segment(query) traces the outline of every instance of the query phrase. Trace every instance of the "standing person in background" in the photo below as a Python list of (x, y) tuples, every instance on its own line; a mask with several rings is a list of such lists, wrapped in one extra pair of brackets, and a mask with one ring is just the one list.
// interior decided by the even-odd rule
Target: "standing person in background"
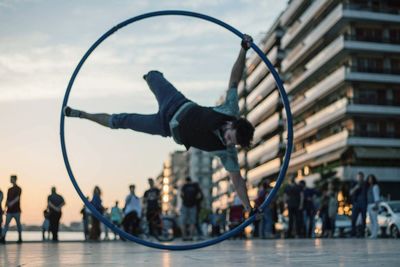
[(200, 212), (202, 208), (202, 204), (204, 197), (204, 195), (202, 191), (198, 182), (195, 182), (195, 184), (198, 188), (199, 195), (196, 199), (196, 230), (198, 235), (198, 239), (201, 240), (203, 239), (203, 233), (201, 225), (202, 222), (200, 220)]
[(321, 237), (326, 237), (328, 236), (330, 231), (331, 231), (331, 227), (329, 217), (329, 195), (327, 190), (325, 189), (323, 189), (321, 198), (319, 212), (318, 212), (320, 219), (321, 217), (322, 225), (322, 230)]
[(51, 190), (51, 194), (48, 197), (49, 222), (50, 222), (49, 228), (52, 233), (52, 239), (54, 242), (58, 242), (58, 238), (59, 224), (62, 213), (61, 209), (65, 204), (64, 198), (56, 192), (56, 188), (52, 186)]
[(307, 187), (305, 181), (303, 180), (299, 182), (299, 184), (303, 189), (304, 197), (304, 207), (303, 211), (305, 231), (305, 237), (309, 238), (314, 237), (315, 220), (315, 216), (317, 211), (315, 205), (315, 200), (317, 193), (315, 189)]
[[(123, 214), (122, 210), (119, 207), (119, 202), (117, 201), (116, 200), (115, 204), (116, 205), (111, 208), (111, 219), (112, 223), (118, 227), (122, 226), (121, 225)], [(115, 232), (114, 234), (114, 238), (116, 241), (117, 237), (117, 235)]]
[(378, 236), (379, 227), (378, 220), (378, 213), (380, 197), (380, 189), (377, 182), (375, 175), (371, 174), (367, 176), (368, 189), (368, 193), (367, 197), (368, 203), (368, 214), (370, 219), (371, 225), (371, 234), (370, 238), (377, 238)]
[(149, 188), (144, 194), (143, 199), (143, 209), (145, 210), (146, 218), (148, 224), (149, 234), (151, 236), (158, 237), (161, 233), (161, 196), (160, 191), (157, 187), (156, 189), (154, 181), (152, 178), (148, 178)]
[(12, 187), (8, 189), (6, 203), (7, 211), (6, 218), (6, 222), (0, 239), (0, 243), (5, 243), (6, 234), (10, 223), (13, 218), (15, 219), (17, 225), (18, 235), (18, 239), (17, 243), (22, 243), (22, 228), (20, 220), (21, 213), (20, 204), (20, 199), (22, 190), (21, 189), (16, 183), (17, 179), (17, 175), (11, 175), (10, 180)]
[(125, 205), (123, 210), (124, 212), (124, 218), (122, 222), (125, 233), (126, 232), (133, 235), (137, 236), (140, 232), (140, 219), (142, 211), (140, 200), (136, 195), (135, 192), (135, 185), (131, 184), (129, 187), (130, 192), (128, 196), (126, 197), (125, 201)]
[(328, 188), (328, 193), (327, 193), (329, 198), (328, 207), (328, 215), (330, 227), (331, 228), (329, 233), (328, 236), (329, 237), (331, 238), (335, 236), (334, 235), (336, 227), (336, 219), (338, 206), (337, 195), (335, 191), (334, 192), (333, 184), (331, 183), (329, 183)]
[[(103, 240), (107, 240), (106, 241), (110, 240), (109, 237), (109, 229), (105, 224), (101, 224), (105, 234)], [(103, 216), (108, 220), (110, 221), (111, 219), (111, 213), (107, 210), (109, 209), (105, 207), (104, 210)]]
[[(92, 221), (89, 237), (89, 239), (95, 241), (99, 241), (101, 234), (100, 222), (93, 214), (91, 217), (91, 223)], [(91, 203), (101, 215), (104, 211), (104, 208), (102, 204), (101, 195), (101, 191), (99, 187), (95, 186), (93, 193), (93, 197), (92, 198)]]
[(193, 235), (195, 230), (196, 218), (196, 214), (197, 210), (196, 205), (197, 199), (201, 198), (200, 197), (199, 187), (194, 183), (192, 181), (190, 177), (187, 177), (183, 186), (181, 190), (182, 205), (181, 209), (182, 229), (182, 237), (184, 241), (189, 241), (193, 240)]
[[(244, 220), (244, 210), (243, 206), (242, 206), (239, 198), (236, 193), (232, 193), (234, 194), (232, 203), (228, 206), (229, 212), (229, 230), (232, 230), (242, 223)], [(244, 232), (243, 230), (233, 237), (234, 239), (237, 238), (243, 239), (245, 237)]]
[(3, 197), (3, 193), (0, 188), (0, 235), (1, 237), (2, 230), (3, 214), (2, 203)]
[[(358, 237), (365, 237), (366, 214), (367, 208), (367, 184), (364, 180), (364, 175), (362, 172), (358, 172), (356, 181), (352, 187), (350, 191), (350, 195), (352, 200), (352, 225), (351, 236), (353, 237), (357, 236)], [(361, 226), (360, 233), (357, 233), (356, 225), (358, 216), (361, 216)]]
[[(50, 228), (49, 213), (48, 209), (47, 209), (43, 211), (44, 220), (42, 226), (42, 240), (45, 241), (50, 239)], [(47, 233), (47, 239), (46, 236), (46, 231)]]
[[(264, 239), (268, 238), (272, 238), (272, 224), (273, 226), (272, 214), (271, 205), (267, 205), (263, 210), (262, 214), (261, 223), (261, 235), (260, 237)], [(269, 194), (270, 193), (270, 189), (269, 184), (270, 186), (270, 179), (269, 181), (268, 179), (263, 182), (262, 187), (260, 194), (263, 196), (263, 201), (258, 205), (262, 205), (262, 204)]]
[[(91, 213), (89, 209), (88, 209), (86, 205), (84, 205), (80, 212), (82, 215), (82, 219), (84, 235), (85, 240), (88, 240), (89, 238), (89, 228)], [(86, 196), (87, 200), (89, 201), (89, 196)]]
[(293, 231), (294, 225), (296, 230), (296, 237), (299, 237), (301, 234), (301, 228), (302, 224), (301, 219), (302, 216), (300, 214), (303, 208), (304, 195), (300, 187), (295, 183), (295, 177), (292, 177), (289, 184), (286, 187), (284, 193), (284, 199), (285, 205), (288, 209), (289, 217), (289, 221), (287, 237), (292, 239), (293, 235)]

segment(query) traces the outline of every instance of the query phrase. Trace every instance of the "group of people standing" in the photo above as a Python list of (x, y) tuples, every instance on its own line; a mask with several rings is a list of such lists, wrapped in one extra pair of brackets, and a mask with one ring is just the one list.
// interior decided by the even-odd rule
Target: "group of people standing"
[[(148, 227), (148, 234), (156, 237), (159, 233), (159, 228), (161, 211), (160, 190), (155, 187), (154, 179), (150, 178), (148, 179), (149, 189), (145, 191), (142, 201), (135, 193), (136, 186), (133, 184), (129, 186), (129, 193), (125, 199), (125, 204), (123, 208), (118, 207), (120, 202), (116, 201), (114, 206), (109, 210), (103, 206), (100, 187), (96, 186), (93, 192), (93, 196), (91, 200), (88, 199), (98, 212), (106, 217), (117, 227), (122, 227), (125, 232), (137, 236), (142, 232), (142, 220), (146, 220)], [(98, 241), (100, 240), (101, 232), (101, 225), (99, 221), (85, 205), (82, 210), (85, 240)], [(105, 239), (109, 239), (108, 232), (108, 228), (105, 226)], [(113, 239), (117, 239), (117, 235), (115, 235)]]
[(377, 178), (372, 174), (368, 175), (366, 181), (364, 178), (364, 173), (360, 172), (357, 174), (357, 178), (350, 191), (350, 194), (352, 202), (352, 230), (351, 235), (354, 237), (364, 237), (365, 235), (366, 219), (367, 211), (369, 216), (371, 225), (371, 233), (370, 238), (377, 238), (378, 234), (379, 226), (377, 221), (380, 198), (380, 190), (379, 186), (377, 182)]
[[(288, 224), (287, 237), (314, 237), (315, 223), (316, 216), (320, 217), (322, 222), (322, 237), (333, 237), (335, 233), (337, 213), (338, 211), (338, 200), (337, 191), (334, 187), (332, 182), (329, 182), (326, 187), (320, 190), (312, 188), (308, 188), (303, 180), (297, 184), (293, 178), (290, 183), (286, 186), (284, 193), (284, 203), (288, 210), (288, 216), (289, 220)], [(359, 171), (355, 181), (351, 183), (349, 194), (352, 206), (351, 222), (352, 224), (351, 237), (365, 237), (366, 215), (368, 211), (371, 224), (371, 238), (377, 238), (379, 228), (377, 220), (378, 210), (378, 206), (380, 199), (380, 192), (376, 177), (372, 174), (368, 175), (366, 182), (363, 173)]]
[[(4, 228), (2, 228), (2, 221), (4, 212), (2, 206), (2, 201), (4, 196), (2, 191), (0, 189), (0, 243), (5, 244), (6, 239), (6, 235), (9, 228), (9, 225), (14, 218), (17, 226), (18, 235), (18, 239), (17, 243), (22, 243), (22, 236), (21, 213), (21, 199), (22, 189), (17, 184), (17, 175), (10, 175), (10, 183), (13, 185), (8, 189), (5, 204), (6, 212)], [(45, 211), (44, 210), (45, 221), (43, 225), (43, 240), (45, 237), (45, 232), (51, 232), (53, 241), (58, 241), (58, 231), (60, 219), (62, 214), (61, 209), (65, 204), (63, 197), (57, 194), (55, 186), (51, 188), (51, 193), (48, 197), (47, 202), (47, 207)]]

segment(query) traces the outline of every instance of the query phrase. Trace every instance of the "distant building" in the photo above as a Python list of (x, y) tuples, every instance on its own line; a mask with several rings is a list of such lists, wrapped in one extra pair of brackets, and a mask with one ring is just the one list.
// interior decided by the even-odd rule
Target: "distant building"
[(180, 202), (180, 198), (178, 195), (178, 191), (182, 184), (185, 178), (189, 175), (188, 156), (186, 151), (176, 151), (169, 154), (168, 158), (164, 161), (162, 174), (158, 178), (158, 182), (161, 186), (162, 198), (162, 211), (165, 213), (173, 213), (177, 212), (176, 208)]
[[(291, 159), (288, 174), (294, 175), (310, 184), (328, 174), (344, 181), (350, 181), (358, 171), (375, 174), (381, 183), (381, 191), (384, 196), (400, 199), (400, 171), (400, 1), (384, 0), (379, 1), (373, 0), (292, 0), (280, 15), (259, 45), (277, 70), (282, 78), (291, 103), (294, 127), (294, 148)], [(247, 116), (256, 128), (253, 148), (249, 152), (241, 151), (239, 155), (243, 173), (248, 179), (250, 196), (254, 197), (257, 185), (265, 178), (276, 179), (282, 163), (286, 136), (286, 118), (273, 77), (258, 56), (253, 53), (247, 60), (247, 76), (239, 86), (241, 113)], [(216, 205), (223, 204), (230, 191), (227, 182), (227, 175), (216, 163), (213, 178), (213, 195)]]
[(194, 182), (198, 182), (201, 189), (204, 195), (204, 203), (207, 207), (211, 207), (211, 189), (212, 185), (211, 178), (212, 173), (211, 162), (211, 156), (206, 152), (193, 148), (188, 151), (176, 151), (170, 154), (166, 160), (164, 161), (162, 174), (159, 175), (157, 179), (157, 183), (162, 190), (162, 210), (166, 213), (177, 212), (181, 205), (180, 189), (184, 183), (186, 177), (190, 176)]
[(203, 200), (206, 207), (210, 208), (212, 200), (211, 196), (212, 188), (212, 178), (211, 180), (212, 174), (212, 158), (209, 153), (195, 148), (190, 148), (188, 152), (189, 154), (189, 175), (194, 182), (198, 182), (203, 194), (204, 198)]

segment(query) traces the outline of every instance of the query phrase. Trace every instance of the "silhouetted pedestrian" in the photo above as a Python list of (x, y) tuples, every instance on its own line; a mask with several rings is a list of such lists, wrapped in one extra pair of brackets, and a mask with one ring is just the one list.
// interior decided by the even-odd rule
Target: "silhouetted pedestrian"
[(287, 237), (290, 238), (294, 236), (293, 233), (294, 226), (296, 230), (296, 237), (303, 235), (301, 230), (302, 226), (302, 217), (301, 213), (303, 208), (303, 203), (304, 197), (303, 193), (301, 189), (295, 182), (295, 177), (292, 177), (289, 184), (286, 186), (284, 194), (285, 203), (288, 209), (289, 219), (289, 223)]
[[(50, 229), (49, 212), (47, 208), (43, 213), (44, 219), (42, 226), (42, 240), (45, 241), (50, 239)], [(46, 238), (46, 234), (47, 232), (47, 236)]]
[(49, 222), (50, 222), (49, 228), (52, 233), (52, 240), (54, 241), (58, 241), (59, 222), (62, 215), (62, 208), (65, 204), (64, 198), (56, 192), (56, 188), (52, 186), (51, 190), (51, 194), (48, 197)]
[(17, 179), (17, 175), (11, 175), (10, 180), (12, 187), (8, 189), (6, 203), (7, 210), (6, 219), (5, 225), (2, 234), (2, 238), (1, 236), (0, 242), (4, 244), (5, 242), (6, 235), (10, 223), (13, 218), (16, 221), (18, 234), (18, 243), (22, 243), (22, 228), (20, 220), (21, 212), (20, 203), (20, 199), (22, 191), (20, 187), (16, 184)]
[[(367, 193), (368, 189), (367, 184), (364, 180), (364, 175), (361, 171), (357, 175), (357, 179), (350, 191), (350, 194), (352, 202), (352, 225), (351, 236), (365, 237), (366, 214), (367, 210)], [(359, 216), (361, 216), (361, 226), (358, 232), (357, 230), (357, 221)]]
[[(97, 241), (100, 239), (101, 233), (100, 222), (92, 213), (91, 218), (91, 225), (89, 237), (90, 240)], [(101, 195), (101, 191), (99, 187), (95, 186), (93, 193), (93, 197), (92, 198), (91, 203), (101, 215), (104, 211), (104, 208), (102, 204)]]
[(379, 227), (378, 220), (378, 213), (380, 198), (380, 189), (376, 179), (375, 175), (371, 174), (367, 176), (368, 189), (368, 193), (367, 197), (368, 203), (368, 214), (370, 219), (371, 227), (371, 234), (370, 238), (377, 238), (378, 236)]
[(123, 210), (124, 212), (124, 218), (122, 222), (123, 227), (125, 231), (126, 232), (137, 236), (140, 232), (140, 219), (142, 211), (140, 200), (136, 195), (135, 192), (135, 185), (130, 185), (129, 188), (130, 192), (128, 196), (126, 197), (125, 201), (125, 205)]

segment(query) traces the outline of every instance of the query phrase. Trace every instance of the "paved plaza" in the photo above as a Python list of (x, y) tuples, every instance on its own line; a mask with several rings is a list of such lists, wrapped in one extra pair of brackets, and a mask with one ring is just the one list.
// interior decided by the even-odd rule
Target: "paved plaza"
[(158, 266), (175, 267), (184, 266), (188, 267), (207, 266), (229, 267), (238, 266), (353, 266), (400, 266), (400, 240), (386, 239), (373, 240), (351, 239), (298, 239), (294, 240), (253, 240), (249, 241), (231, 240), (204, 249), (189, 251), (163, 251), (152, 249), (131, 243), (119, 242), (110, 242), (90, 243), (80, 242), (40, 243), (9, 244), (0, 246), (0, 266)]

